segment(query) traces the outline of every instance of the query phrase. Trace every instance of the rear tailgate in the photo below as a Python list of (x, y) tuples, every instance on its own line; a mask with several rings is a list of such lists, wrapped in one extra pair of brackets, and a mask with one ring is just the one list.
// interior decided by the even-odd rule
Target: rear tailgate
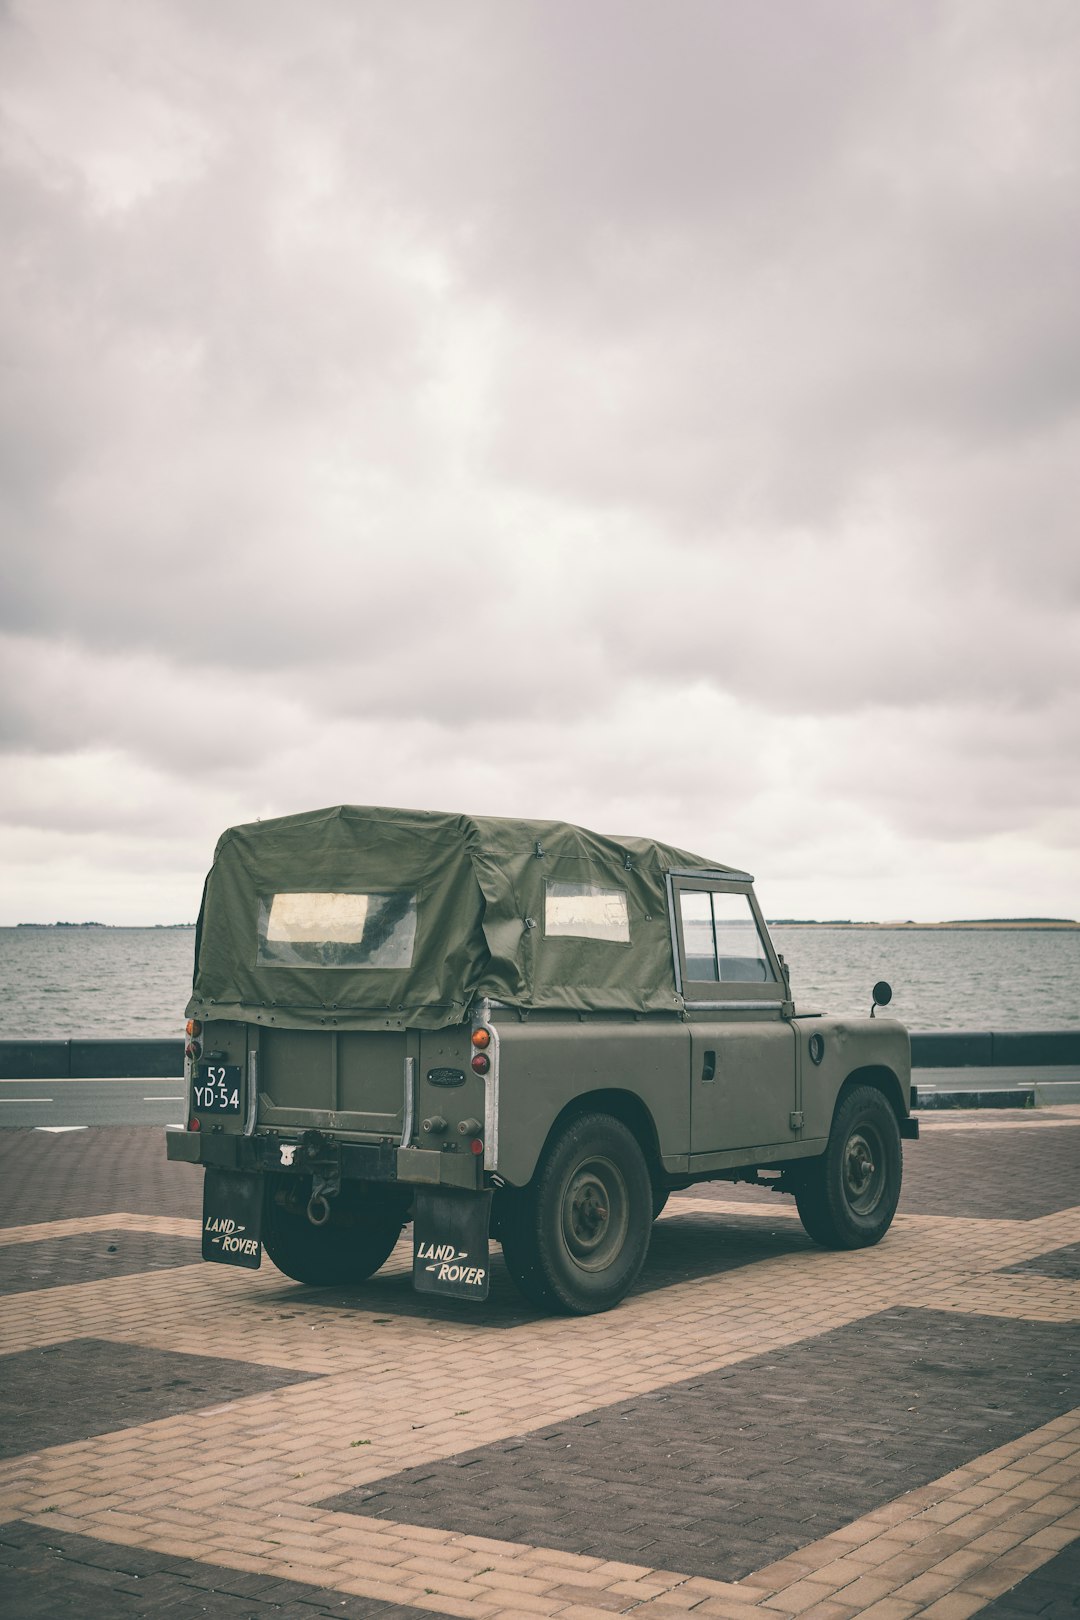
[(418, 1031), (320, 1031), (262, 1028), (250, 1030), (258, 1083), (258, 1125), (295, 1130), (319, 1128), (401, 1139), (405, 1120), (408, 1058), (414, 1062), (419, 1044)]

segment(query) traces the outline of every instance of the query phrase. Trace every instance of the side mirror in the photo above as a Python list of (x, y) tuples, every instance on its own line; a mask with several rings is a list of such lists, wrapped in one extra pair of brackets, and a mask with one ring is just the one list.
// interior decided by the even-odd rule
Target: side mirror
[(876, 1010), (878, 1006), (887, 1006), (892, 1000), (892, 989), (887, 981), (879, 981), (873, 986), (872, 993), (873, 1004), (870, 1013), (870, 1018), (874, 1017)]

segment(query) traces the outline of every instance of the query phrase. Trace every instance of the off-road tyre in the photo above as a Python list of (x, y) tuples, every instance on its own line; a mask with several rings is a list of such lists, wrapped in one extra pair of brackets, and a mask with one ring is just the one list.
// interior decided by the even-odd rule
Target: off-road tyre
[(652, 1193), (652, 1218), (654, 1222), (662, 1214), (668, 1202), (670, 1195), (670, 1190), (663, 1188), (658, 1188), (654, 1182)]
[(853, 1249), (877, 1244), (889, 1229), (898, 1203), (902, 1179), (902, 1146), (895, 1113), (883, 1093), (872, 1087), (859, 1084), (842, 1096), (833, 1119), (826, 1153), (800, 1166), (794, 1188), (799, 1217), (808, 1235), (823, 1248)]
[(335, 1286), (356, 1284), (369, 1278), (383, 1265), (395, 1247), (405, 1221), (407, 1204), (397, 1191), (373, 1189), (361, 1184), (345, 1184), (338, 1196), (330, 1200), (330, 1217), (324, 1226), (315, 1226), (308, 1220), (306, 1210), (311, 1191), (311, 1177), (267, 1176), (263, 1223), (263, 1245), (270, 1259), (286, 1276), (313, 1286)]
[(529, 1301), (555, 1314), (585, 1315), (609, 1310), (625, 1296), (640, 1272), (648, 1250), (653, 1216), (653, 1192), (646, 1160), (637, 1139), (623, 1122), (607, 1114), (585, 1114), (569, 1122), (546, 1146), (530, 1185), (504, 1198), (500, 1212), (500, 1230), (505, 1262), (516, 1285)]

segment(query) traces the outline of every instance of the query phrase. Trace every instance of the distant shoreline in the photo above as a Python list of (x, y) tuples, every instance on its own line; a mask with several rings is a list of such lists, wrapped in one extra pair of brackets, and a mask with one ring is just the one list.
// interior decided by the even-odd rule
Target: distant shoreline
[[(870, 921), (768, 918), (768, 927), (893, 931), (952, 931), (979, 930), (1080, 931), (1080, 921), (1069, 919), (1041, 918), (951, 920), (938, 922), (892, 921)], [(0, 925), (20, 929), (60, 930), (129, 931), (193, 929), (196, 923), (150, 924), (106, 924), (95, 922), (73, 923), (69, 922), (37, 923), (21, 922), (13, 925)]]
[(37, 923), (21, 922), (10, 925), (1, 925), (21, 929), (40, 929), (82, 931), (125, 931), (168, 930), (192, 928), (196, 926), (195, 922), (166, 924), (105, 924), (98, 922), (86, 922), (74, 923), (63, 921), (49, 923)]
[(1080, 922), (1067, 919), (997, 919), (931, 922), (897, 921), (884, 922), (839, 920), (829, 921), (782, 918), (778, 919), (767, 919), (770, 928), (789, 927), (889, 931), (968, 931), (975, 930), (1080, 931)]

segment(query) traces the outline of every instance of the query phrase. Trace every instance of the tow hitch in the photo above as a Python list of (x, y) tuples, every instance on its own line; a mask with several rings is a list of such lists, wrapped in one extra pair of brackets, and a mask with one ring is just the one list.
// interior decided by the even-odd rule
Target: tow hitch
[(307, 1219), (314, 1227), (326, 1225), (331, 1215), (330, 1200), (337, 1197), (341, 1190), (341, 1146), (316, 1129), (309, 1129), (301, 1136), (294, 1162), (298, 1168), (311, 1173), (312, 1187), (306, 1210)]

